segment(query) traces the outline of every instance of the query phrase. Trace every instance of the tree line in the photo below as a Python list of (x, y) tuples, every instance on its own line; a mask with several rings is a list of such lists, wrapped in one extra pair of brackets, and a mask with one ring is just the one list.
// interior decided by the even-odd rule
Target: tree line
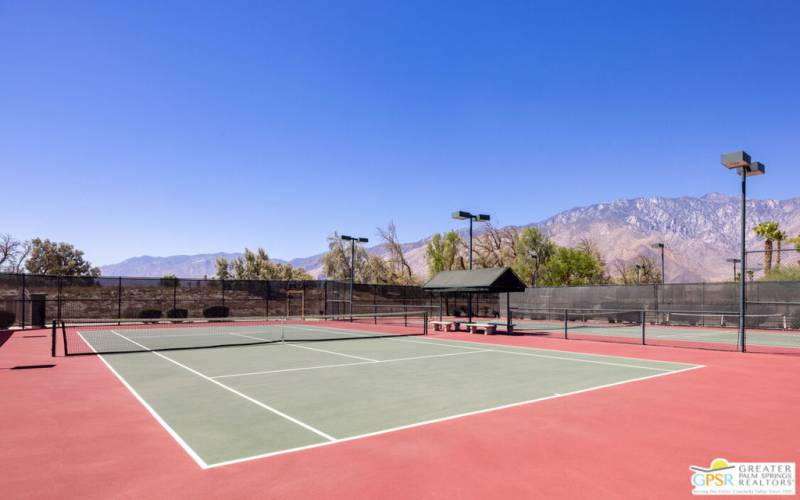
[[(585, 238), (574, 247), (559, 246), (537, 228), (498, 228), (488, 224), (485, 230), (473, 239), (473, 268), (511, 267), (526, 284), (544, 286), (655, 283), (662, 282), (660, 267), (652, 257), (643, 254), (630, 263), (616, 263), (613, 277), (596, 244)], [(382, 244), (378, 253), (370, 253), (359, 244), (351, 256), (350, 243), (342, 240), (336, 231), (328, 239), (328, 251), (322, 256), (322, 271), (326, 279), (349, 280), (352, 272), (357, 282), (366, 283), (412, 285), (420, 284), (424, 278), (415, 275), (405, 253), (406, 247), (400, 243), (395, 224), (390, 221), (385, 228), (377, 227), (377, 234)], [(37, 238), (27, 241), (17, 239), (8, 234), (0, 234), (0, 272), (100, 277), (100, 270), (85, 259), (83, 252), (69, 243)], [(246, 248), (242, 256), (231, 260), (220, 258), (215, 263), (215, 279), (308, 280), (314, 279), (305, 269), (272, 260), (265, 249), (259, 247), (254, 251)], [(800, 252), (800, 235), (792, 238), (774, 221), (763, 221), (752, 230), (764, 240), (762, 280), (773, 281), (787, 280), (800, 281), (800, 258), (787, 265), (783, 256), (785, 243), (793, 244), (795, 251)], [(467, 269), (469, 265), (468, 244), (456, 230), (432, 235), (425, 248), (428, 278), (442, 271)], [(754, 275), (748, 270), (751, 280)]]
[[(512, 227), (498, 228), (487, 224), (486, 230), (473, 239), (473, 255), (474, 267), (511, 267), (526, 284), (544, 286), (590, 285), (616, 283), (658, 283), (662, 280), (660, 270), (651, 257), (642, 254), (631, 264), (616, 264), (617, 277), (611, 277), (607, 265), (595, 243), (588, 239), (583, 239), (573, 248), (558, 245), (537, 228), (529, 227), (521, 230)], [(426, 248), (426, 258), (430, 277), (441, 271), (468, 269), (468, 244), (455, 230), (442, 234), (434, 234)]]
[[(789, 238), (789, 234), (785, 231), (780, 229), (778, 221), (764, 221), (755, 226), (753, 232), (764, 239), (763, 262), (763, 275), (761, 279), (765, 281), (800, 281), (800, 257), (793, 264), (785, 265), (782, 255), (787, 249), (782, 248), (785, 242), (792, 244), (795, 255), (800, 256), (800, 234), (793, 238)], [(752, 280), (752, 271), (747, 272)], [(773, 257), (775, 261), (775, 266), (773, 266)]]
[(86, 276), (95, 277), (100, 276), (100, 269), (91, 265), (84, 257), (84, 252), (65, 242), (55, 242), (48, 239), (35, 238), (27, 241), (17, 239), (9, 234), (0, 234), (0, 271), (15, 273), (27, 272), (33, 274), (47, 274), (67, 276)]

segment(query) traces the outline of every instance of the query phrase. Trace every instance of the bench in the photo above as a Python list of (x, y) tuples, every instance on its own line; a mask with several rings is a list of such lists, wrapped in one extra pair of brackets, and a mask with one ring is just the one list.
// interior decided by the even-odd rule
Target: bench
[(506, 327), (509, 334), (513, 333), (516, 324), (512, 323), (511, 325), (507, 325), (509, 324), (505, 322), (489, 322), (489, 324), (493, 325), (497, 328), (498, 327)]
[(459, 327), (463, 324), (467, 324), (469, 323), (465, 320), (454, 320), (453, 323), (454, 331), (461, 331)]
[(489, 323), (465, 323), (470, 333), (478, 333), (479, 329), (483, 331), (485, 335), (490, 335), (496, 333), (496, 325)]
[[(453, 327), (454, 323), (450, 321), (431, 321), (430, 324), (433, 325), (434, 331), (451, 331), (451, 327)], [(456, 324), (454, 329), (458, 330), (458, 326)]]

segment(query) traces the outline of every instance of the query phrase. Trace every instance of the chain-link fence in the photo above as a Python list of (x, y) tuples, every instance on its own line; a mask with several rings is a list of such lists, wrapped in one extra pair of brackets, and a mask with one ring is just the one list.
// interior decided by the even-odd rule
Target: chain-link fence
[[(0, 273), (0, 325), (24, 327), (41, 327), (56, 319), (102, 319), (234, 317), (267, 317), (354, 313), (425, 311), (432, 315), (454, 314), (467, 303), (456, 298), (441, 298), (416, 286), (358, 284), (354, 286), (352, 312), (349, 305), (349, 282), (311, 280), (235, 280), (116, 277), (71, 277)], [(497, 298), (476, 298), (472, 302), (483, 309), (496, 308)]]
[[(647, 327), (641, 333), (643, 342), (646, 329), (648, 344), (733, 350), (737, 349), (739, 320), (739, 283), (708, 283), (547, 287), (528, 288), (524, 293), (510, 294), (510, 307), (513, 319), (520, 333), (559, 335), (562, 331), (566, 337), (619, 342), (637, 342), (639, 335), (638, 327), (631, 329), (627, 317), (631, 316)], [(745, 326), (750, 332), (744, 337), (749, 351), (800, 353), (800, 282), (751, 282), (746, 284), (746, 308)], [(604, 333), (609, 326), (615, 334), (601, 335), (596, 332), (586, 334), (585, 325)], [(628, 335), (616, 329), (627, 324)], [(580, 329), (573, 336), (568, 335), (568, 328)], [(501, 310), (505, 310), (505, 297), (501, 297)], [(645, 315), (642, 320), (638, 319), (640, 313)], [(546, 324), (555, 328), (542, 328)]]

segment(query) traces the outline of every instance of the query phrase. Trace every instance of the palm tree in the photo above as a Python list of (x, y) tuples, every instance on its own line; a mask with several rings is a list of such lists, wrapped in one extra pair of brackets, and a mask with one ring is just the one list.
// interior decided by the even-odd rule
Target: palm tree
[(773, 221), (766, 221), (760, 223), (753, 229), (756, 234), (765, 238), (764, 249), (765, 249), (764, 256), (764, 271), (765, 275), (770, 273), (772, 265), (772, 256), (773, 244), (775, 233), (779, 231), (777, 222)]
[(773, 235), (773, 239), (777, 244), (777, 250), (776, 267), (779, 268), (781, 267), (782, 255), (782, 243), (788, 238), (788, 234), (784, 231), (776, 230)]

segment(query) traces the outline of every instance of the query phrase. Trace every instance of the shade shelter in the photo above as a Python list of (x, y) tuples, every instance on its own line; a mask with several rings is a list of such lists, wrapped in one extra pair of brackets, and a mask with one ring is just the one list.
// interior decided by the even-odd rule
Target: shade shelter
[[(507, 299), (510, 292), (525, 292), (524, 284), (511, 268), (507, 267), (499, 267), (470, 270), (444, 271), (437, 274), (422, 286), (424, 290), (436, 293), (469, 293), (471, 302), (471, 294), (478, 293), (507, 293)], [(507, 300), (507, 329), (508, 333), (512, 331), (509, 300)], [(472, 322), (471, 307), (469, 321)]]

